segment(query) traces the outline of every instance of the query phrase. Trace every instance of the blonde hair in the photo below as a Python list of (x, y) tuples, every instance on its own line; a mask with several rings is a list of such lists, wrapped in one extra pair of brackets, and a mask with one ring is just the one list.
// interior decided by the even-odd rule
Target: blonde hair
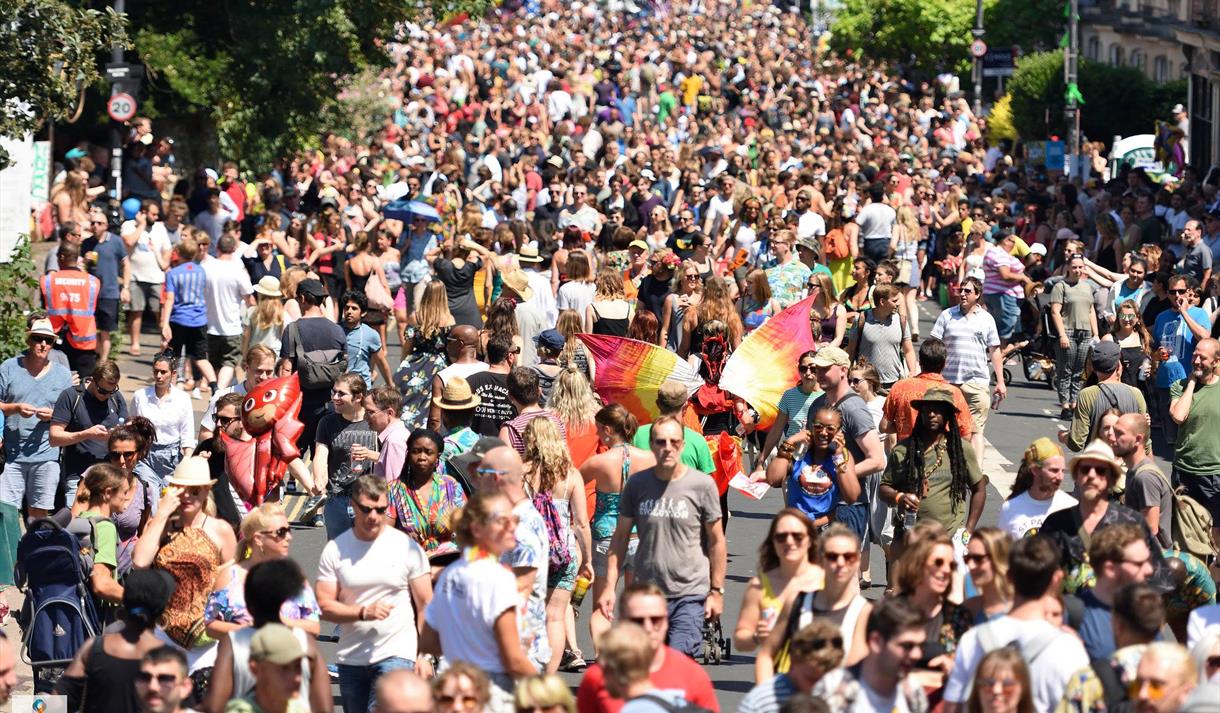
[(586, 377), (579, 371), (577, 365), (570, 360), (555, 380), (548, 402), (548, 409), (554, 412), (564, 423), (567, 429), (579, 428), (593, 423), (600, 406)]
[(98, 463), (88, 468), (81, 480), (77, 492), (76, 497), (85, 501), (91, 506), (100, 505), (103, 501), (107, 490), (119, 490), (125, 482), (130, 488), (134, 476), (115, 466), (107, 463)]
[(524, 678), (517, 683), (514, 695), (514, 705), (517, 710), (530, 710), (541, 708), (561, 707), (568, 713), (576, 713), (576, 706), (575, 701), (567, 685), (561, 678), (554, 674), (546, 674)]
[(720, 277), (713, 277), (706, 282), (702, 301), (688, 312), (688, 323), (695, 327), (717, 321), (725, 325), (731, 341), (739, 340), (744, 330), (740, 315), (733, 304), (727, 280)]
[(621, 621), (610, 627), (598, 640), (599, 662), (607, 676), (612, 676), (620, 683), (626, 685), (649, 679), (654, 652), (651, 647), (649, 637), (643, 628), (633, 622)]
[(286, 514), (281, 504), (277, 502), (265, 502), (251, 510), (241, 523), (239, 533), (242, 544), (239, 554), (239, 561), (245, 561), (253, 555), (253, 536), (267, 529), (267, 525), (273, 520), (279, 517), (286, 518)]
[(974, 530), (972, 538), (980, 542), (989, 558), (998, 590), (1005, 599), (1011, 600), (1013, 593), (1012, 585), (1008, 580), (1008, 563), (1011, 540), (1007, 533), (995, 527), (981, 527)]
[(583, 331), (583, 321), (581, 316), (576, 310), (567, 309), (559, 311), (555, 327), (565, 338), (565, 345), (562, 353), (563, 359), (570, 364), (575, 358), (576, 352), (581, 346), (580, 340), (575, 336)]
[(537, 477), (537, 492), (551, 492), (557, 484), (566, 478), (572, 464), (566, 441), (555, 424), (545, 417), (539, 417), (530, 421), (525, 430), (524, 437), (525, 444), (524, 459)]
[(281, 290), (285, 297), (292, 299), (296, 299), (296, 291), (298, 284), (307, 277), (307, 271), (299, 267), (290, 267), (282, 273), (281, 280)]
[(595, 281), (595, 299), (604, 299), (609, 300), (625, 298), (624, 276), (612, 267), (603, 267), (597, 273)]
[(265, 330), (284, 324), (284, 308), (281, 298), (259, 294), (253, 311), (252, 322), (260, 329)]
[(416, 322), (420, 333), (425, 339), (429, 339), (436, 335), (444, 327), (453, 322), (453, 318), (449, 310), (447, 294), (443, 283), (439, 281), (430, 281), (424, 289), (420, 302), (415, 311)]
[(508, 498), (501, 493), (489, 490), (480, 490), (471, 495), (465, 506), (453, 512), (450, 518), (450, 526), (459, 545), (466, 547), (476, 545), (473, 530), (475, 525), (485, 525), (489, 520), (494, 510), (493, 505), (500, 500), (508, 504)]

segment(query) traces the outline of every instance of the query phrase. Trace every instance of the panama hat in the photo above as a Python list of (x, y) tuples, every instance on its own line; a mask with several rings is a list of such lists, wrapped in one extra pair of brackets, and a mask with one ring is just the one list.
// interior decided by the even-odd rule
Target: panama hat
[(523, 301), (529, 301), (533, 295), (533, 291), (528, 282), (528, 278), (524, 272), (520, 270), (514, 270), (503, 273), (502, 278), (502, 285), (508, 288), (518, 295)]
[(473, 393), (467, 380), (458, 376), (448, 378), (444, 385), (441, 395), (433, 399), (433, 404), (443, 410), (465, 410), (474, 408), (481, 403), (481, 398)]
[(196, 456), (192, 456), (181, 461), (167, 481), (169, 485), (181, 487), (212, 487), (217, 481), (211, 477), (208, 459)]
[(517, 257), (519, 262), (532, 263), (540, 263), (543, 259), (539, 254), (537, 247), (528, 245), (521, 247)]
[(282, 292), (280, 288), (280, 280), (274, 276), (270, 275), (264, 275), (252, 289), (257, 293), (264, 296), (277, 298), (282, 297)]
[(1113, 479), (1117, 481), (1126, 473), (1126, 466), (1116, 458), (1111, 447), (1105, 442), (1099, 439), (1095, 439), (1082, 450), (1071, 458), (1068, 465), (1070, 472), (1074, 471), (1078, 464), (1088, 461), (1106, 464), (1111, 469)]

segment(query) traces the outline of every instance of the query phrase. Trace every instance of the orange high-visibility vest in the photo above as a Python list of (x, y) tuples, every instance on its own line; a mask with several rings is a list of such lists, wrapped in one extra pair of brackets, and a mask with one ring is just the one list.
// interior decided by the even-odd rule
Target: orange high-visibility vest
[(97, 348), (97, 332), (95, 314), (100, 287), (98, 278), (80, 270), (56, 270), (45, 275), (41, 279), (42, 298), (53, 327), (59, 333), (67, 326), (66, 340), (75, 349), (89, 351)]

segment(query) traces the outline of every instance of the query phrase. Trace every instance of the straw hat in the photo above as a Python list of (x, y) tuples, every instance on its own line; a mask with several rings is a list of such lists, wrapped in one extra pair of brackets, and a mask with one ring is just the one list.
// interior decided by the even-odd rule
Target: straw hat
[(473, 393), (467, 380), (455, 375), (445, 382), (441, 395), (433, 399), (433, 404), (443, 410), (469, 410), (481, 404), (481, 398)]
[(529, 301), (533, 295), (533, 291), (528, 282), (528, 278), (522, 270), (512, 270), (502, 274), (502, 284), (518, 295), (525, 301)]
[(1081, 451), (1071, 458), (1068, 465), (1069, 472), (1075, 471), (1077, 465), (1083, 462), (1089, 462), (1102, 463), (1111, 469), (1113, 479), (1116, 481), (1126, 473), (1126, 465), (1117, 459), (1111, 447), (1105, 442), (1096, 438)]
[(280, 280), (272, 275), (264, 275), (252, 289), (257, 293), (264, 296), (277, 298), (282, 297), (282, 292), (280, 288)]
[(528, 263), (539, 263), (543, 261), (543, 259), (540, 255), (537, 247), (529, 245), (524, 245), (520, 250), (517, 257), (519, 262)]
[(175, 469), (173, 473), (167, 481), (169, 485), (181, 487), (210, 487), (218, 481), (211, 478), (208, 458), (194, 456), (182, 460)]

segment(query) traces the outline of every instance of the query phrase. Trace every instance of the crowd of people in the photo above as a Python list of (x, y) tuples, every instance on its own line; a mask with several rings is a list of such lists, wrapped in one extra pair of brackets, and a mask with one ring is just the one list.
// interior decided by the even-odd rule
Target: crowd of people
[[(1220, 415), (1220, 194), (1195, 166), (1162, 186), (1128, 165), (1075, 181), (1028, 160), (1018, 144), (988, 141), (986, 120), (946, 84), (826, 55), (803, 18), (774, 6), (696, 1), (623, 10), (587, 3), (500, 8), (485, 18), (405, 28), (379, 84), (393, 111), (370, 137), (324, 136), (320, 149), (254, 172), (235, 160), (180, 176), (171, 141), (135, 119), (125, 152), (123, 218), (115, 225), (97, 200), (109, 171), (107, 152), (84, 142), (66, 152), (47, 217), (53, 245), (40, 278), (41, 310), (29, 314), (28, 350), (0, 364), (5, 455), (0, 506), (57, 522), (82, 542), (84, 597), (100, 624), (45, 686), (68, 696), (71, 711), (329, 712), (336, 682), (343, 711), (720, 711), (706, 660), (708, 623), (736, 614), (731, 647), (756, 659), (741, 711), (1097, 713), (1104, 710), (1215, 711), (1220, 704), (1220, 605), (1215, 604), (1220, 513), (1220, 439), (1207, 435)], [(725, 362), (751, 333), (793, 305), (809, 311), (809, 351), (771, 368), (792, 375), (773, 424), (760, 429), (759, 407), (718, 386)], [(996, 521), (989, 519), (985, 429), (1014, 381), (1052, 385), (1061, 429), (1030, 442)], [(636, 339), (676, 353), (705, 383), (666, 381), (648, 398), (651, 420), (598, 392), (598, 362), (578, 334)], [(729, 504), (718, 443), (726, 433), (746, 456), (743, 477), (782, 490), (756, 561), (728, 563)], [(231, 452), (266, 429), (265, 384), (295, 373), (300, 391), (300, 431), (275, 441), (288, 479), (266, 490), (230, 470)], [(308, 581), (282, 501), (287, 485), (309, 496), (328, 540)], [(124, 395), (116, 352), (141, 357), (141, 342), (157, 344), (148, 384)], [(10, 688), (12, 645), (0, 644), (0, 695)], [(741, 602), (724, 601), (729, 575), (750, 579)], [(589, 592), (588, 636), (574, 616)], [(317, 637), (338, 638), (329, 666)], [(581, 674), (575, 697), (556, 672)], [(940, 313), (921, 337), (920, 310)]]

